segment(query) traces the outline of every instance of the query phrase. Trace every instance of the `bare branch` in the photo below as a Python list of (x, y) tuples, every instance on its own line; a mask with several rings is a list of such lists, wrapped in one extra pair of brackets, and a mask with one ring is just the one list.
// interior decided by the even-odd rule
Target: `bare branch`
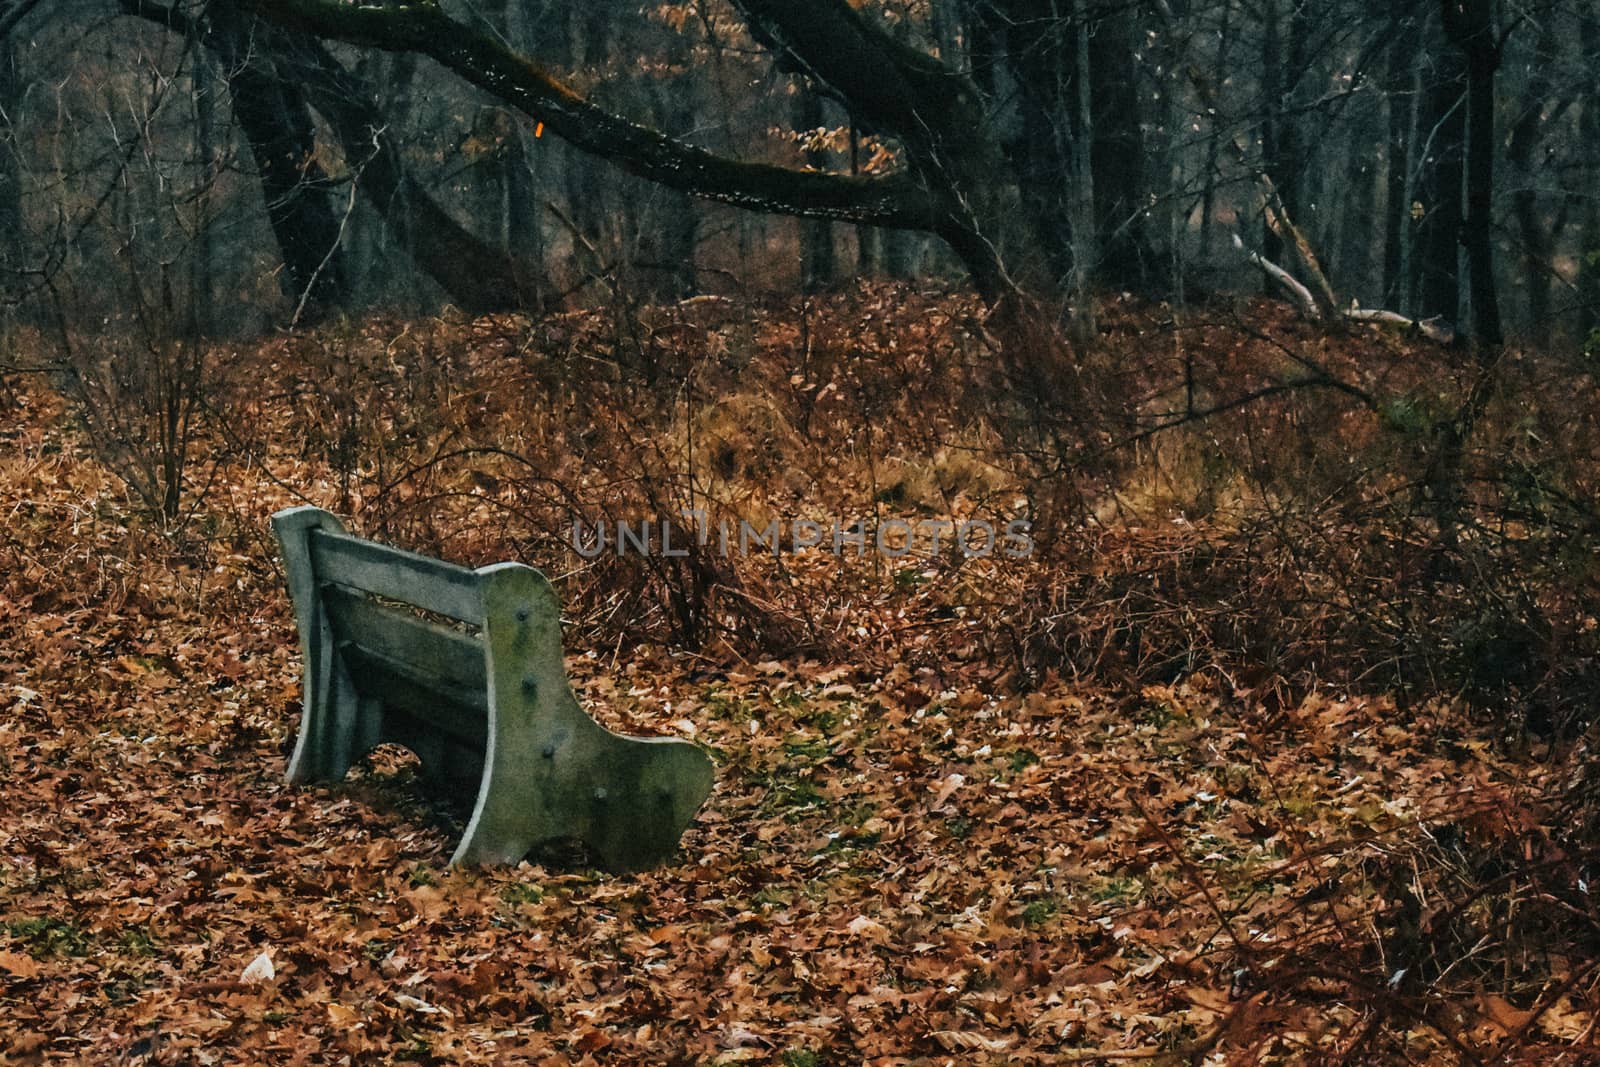
[[(1322, 317), (1321, 310), (1311, 291), (1283, 268), (1269, 260), (1257, 252), (1251, 250), (1246, 253), (1250, 262), (1259, 268), (1293, 296), (1301, 311), (1306, 317), (1314, 319)], [(1236, 234), (1233, 239), (1236, 248), (1244, 250), (1242, 239)]]

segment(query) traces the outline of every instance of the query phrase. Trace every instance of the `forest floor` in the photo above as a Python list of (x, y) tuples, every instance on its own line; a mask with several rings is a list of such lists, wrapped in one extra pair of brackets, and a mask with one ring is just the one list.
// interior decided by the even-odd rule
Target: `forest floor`
[[(1585, 869), (1557, 845), (1562, 761), (1545, 742), (1513, 741), (1456, 701), (1339, 681), (1291, 685), (1198, 667), (1153, 681), (1128, 654), (1096, 673), (992, 651), (981, 638), (1066, 579), (1028, 577), (1043, 562), (989, 558), (901, 563), (797, 553), (780, 567), (718, 562), (738, 597), (684, 610), (682, 575), (597, 569), (568, 551), (537, 506), (622, 498), (605, 459), (639, 469), (627, 492), (648, 493), (658, 464), (704, 465), (710, 498), (747, 516), (811, 498), (835, 514), (872, 514), (937, 496), (956, 514), (1007, 514), (1017, 474), (973, 443), (959, 455), (886, 418), (878, 452), (859, 442), (860, 412), (838, 413), (852, 446), (823, 432), (830, 393), (903, 400), (889, 376), (877, 391), (816, 370), (824, 336), (897, 337), (907, 350), (972, 312), (944, 297), (896, 316), (852, 304), (844, 326), (814, 323), (790, 306), (738, 321), (652, 323), (632, 355), (702, 348), (737, 362), (725, 378), (650, 361), (647, 373), (698, 384), (700, 399), (675, 391), (643, 454), (612, 443), (595, 395), (561, 377), (551, 347), (599, 352), (606, 322), (372, 323), (215, 353), (227, 378), (207, 400), (178, 520), (156, 521), (123, 476), (139, 443), (108, 450), (73, 401), (36, 379), (15, 379), (0, 400), (0, 1060), (113, 1063), (410, 1062), (917, 1064), (1595, 1061), (1597, 1006)], [(290, 788), (282, 780), (299, 708), (299, 648), (267, 524), (273, 510), (308, 500), (341, 512), (356, 530), (472, 564), (521, 557), (548, 570), (569, 606), (568, 668), (580, 700), (610, 727), (691, 737), (714, 756), (717, 785), (670, 864), (638, 875), (608, 876), (561, 849), (506, 869), (447, 869), (461, 814), (431, 799), (406, 754), (384, 750), (336, 788)], [(1120, 534), (1123, 552), (1188, 552), (1195, 519)], [(894, 356), (908, 383), (946, 376), (925, 354)], [(1254, 332), (1286, 344), (1278, 313), (1251, 312)], [(1073, 627), (1067, 601), (1029, 625)], [(1519, 859), (1547, 872), (1536, 884), (1513, 875)], [(931, 422), (939, 402), (912, 397)]]

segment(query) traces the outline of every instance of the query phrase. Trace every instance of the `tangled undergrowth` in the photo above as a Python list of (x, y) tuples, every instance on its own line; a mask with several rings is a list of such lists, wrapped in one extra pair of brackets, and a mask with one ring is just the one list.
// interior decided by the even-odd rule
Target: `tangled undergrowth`
[[(0, 680), (0, 1051), (22, 1060), (543, 1062), (1020, 1063), (1132, 1058), (1175, 1063), (1592, 1061), (1600, 919), (1590, 895), (1598, 818), (1588, 740), (1596, 709), (1596, 387), (1586, 364), (1511, 352), (1490, 363), (1376, 330), (1325, 335), (1264, 304), (1106, 307), (1071, 410), (1038, 412), (1010, 395), (976, 307), (960, 297), (872, 287), (812, 301), (752, 307), (708, 298), (630, 316), (352, 323), (249, 347), (213, 349), (180, 510), (152, 515), (129, 450), (160, 447), (160, 435), (106, 442), (44, 381), (8, 378), (0, 397)], [(509, 871), (444, 871), (456, 814), (430, 799), (406, 754), (384, 751), (342, 788), (293, 791), (279, 784), (298, 704), (297, 648), (266, 518), (298, 501), (330, 507), (361, 533), (474, 565), (515, 557), (547, 571), (563, 596), (574, 686), (609, 726), (694, 736), (718, 761), (717, 791), (668, 869), (612, 879), (554, 853)], [(580, 535), (646, 523), (692, 533), (677, 553), (595, 550)], [(1024, 522), (1029, 552), (964, 553), (955, 535)], [(738, 542), (776, 521), (783, 551)], [(267, 982), (239, 977), (263, 951), (276, 962)], [(814, 522), (824, 543), (793, 551)]]

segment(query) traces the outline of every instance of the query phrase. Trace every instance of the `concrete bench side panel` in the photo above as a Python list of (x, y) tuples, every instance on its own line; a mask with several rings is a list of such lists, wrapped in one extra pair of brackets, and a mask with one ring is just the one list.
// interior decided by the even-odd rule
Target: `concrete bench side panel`
[(599, 725), (580, 708), (568, 684), (562, 654), (558, 600), (552, 586), (538, 571), (516, 563), (482, 568), (489, 686), (489, 723), (484, 775), (474, 813), (452, 863), (514, 863), (539, 842), (571, 836), (585, 841), (609, 870), (637, 870), (665, 860), (712, 788), (712, 761), (692, 744), (674, 739), (637, 739), (615, 734)]

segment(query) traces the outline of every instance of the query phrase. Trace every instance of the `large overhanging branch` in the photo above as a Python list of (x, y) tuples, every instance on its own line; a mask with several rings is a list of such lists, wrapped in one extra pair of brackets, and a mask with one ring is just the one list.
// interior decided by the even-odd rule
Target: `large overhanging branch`
[(511, 51), (491, 37), (453, 19), (435, 3), (353, 4), (332, 0), (234, 0), (272, 20), (327, 38), (386, 50), (426, 54), (457, 75), (524, 112), (579, 149), (606, 159), (629, 173), (702, 198), (767, 212), (907, 229), (933, 230), (941, 215), (936, 198), (906, 176), (854, 177), (729, 159), (679, 141), (599, 107), (578, 95), (532, 61)]

